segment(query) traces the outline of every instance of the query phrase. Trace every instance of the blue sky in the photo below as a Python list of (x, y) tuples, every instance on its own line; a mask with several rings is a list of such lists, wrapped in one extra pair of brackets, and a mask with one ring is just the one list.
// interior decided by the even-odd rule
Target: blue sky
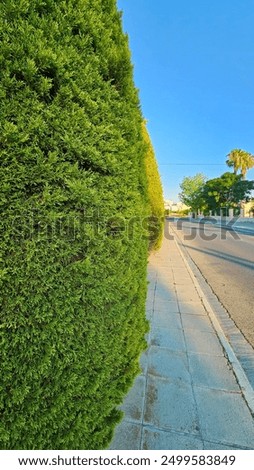
[[(254, 154), (254, 0), (118, 0), (118, 8), (123, 11), (123, 28), (128, 35), (134, 70), (134, 79), (139, 92), (143, 115), (148, 121), (148, 128), (155, 151), (166, 199), (178, 200), (179, 185), (185, 176), (192, 176), (199, 172), (204, 173), (208, 179), (216, 177), (229, 170), (225, 163), (226, 156), (233, 148), (241, 148)], [(250, 170), (247, 175), (247, 179), (254, 179), (254, 170)]]

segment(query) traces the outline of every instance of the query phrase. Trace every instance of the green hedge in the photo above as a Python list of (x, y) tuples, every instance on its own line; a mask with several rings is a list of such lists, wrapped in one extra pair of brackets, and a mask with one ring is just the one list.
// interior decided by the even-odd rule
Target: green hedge
[(162, 242), (164, 227), (164, 209), (163, 190), (155, 154), (149, 134), (147, 130), (145, 122), (142, 122), (142, 131), (144, 140), (146, 147), (146, 153), (145, 164), (148, 186), (148, 198), (150, 219), (149, 224), (149, 230), (150, 234), (149, 241), (149, 250), (156, 250), (160, 248)]
[(146, 290), (147, 241), (140, 221), (147, 212), (147, 186), (144, 163), (145, 153), (141, 127), (142, 120), (137, 93), (134, 84), (127, 38), (122, 32), (121, 19), (114, 0), (2, 0), (0, 4), (1, 67), (0, 200), (0, 232), (1, 237), (0, 266), (1, 312), (0, 445), (1, 449), (99, 449), (108, 446), (115, 425), (121, 417), (117, 408), (139, 369), (139, 356), (145, 345), (144, 336), (147, 329), (144, 312)]

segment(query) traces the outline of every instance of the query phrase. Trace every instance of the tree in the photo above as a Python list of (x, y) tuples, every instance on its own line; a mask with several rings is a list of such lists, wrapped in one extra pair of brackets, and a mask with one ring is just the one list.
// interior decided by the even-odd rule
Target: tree
[(137, 91), (133, 82), (133, 74), (127, 37), (123, 34), (120, 15), (113, 0), (1, 0), (0, 5), (1, 64), (0, 167), (0, 237), (0, 306), (1, 314), (0, 449), (101, 449), (108, 446), (115, 426), (122, 416), (118, 408), (139, 370), (139, 357), (145, 346), (144, 336), (148, 327), (145, 319), (146, 277), (148, 246), (141, 224), (137, 223), (131, 237), (115, 230), (115, 220), (120, 217), (125, 225), (134, 219), (142, 220), (147, 211), (147, 181), (145, 169), (145, 148), (142, 133), (142, 118)]
[(247, 171), (253, 167), (254, 167), (254, 156), (249, 153), (243, 150), (239, 149), (234, 149), (227, 155), (228, 159), (226, 162), (229, 167), (233, 167), (234, 171), (234, 175), (235, 174), (240, 170), (242, 178), (242, 179), (246, 179), (246, 175)]
[(145, 142), (146, 148), (146, 157), (145, 162), (148, 187), (149, 215), (150, 244), (150, 250), (154, 249), (158, 249), (160, 247), (163, 235), (164, 221), (164, 208), (163, 193), (161, 181), (157, 163), (154, 151), (149, 134), (146, 127), (145, 123), (144, 121), (142, 127), (143, 137)]
[(185, 177), (180, 185), (182, 191), (179, 195), (180, 200), (189, 207), (195, 212), (202, 209), (203, 205), (202, 194), (202, 189), (205, 183), (206, 177), (202, 173), (198, 173), (192, 177)]
[(236, 207), (240, 201), (244, 200), (248, 201), (251, 194), (251, 192), (254, 188), (254, 181), (241, 180), (241, 175), (237, 175), (233, 173), (227, 172), (220, 177), (208, 180), (205, 184), (202, 190), (202, 197), (206, 205), (206, 210), (214, 210), (218, 209), (222, 207)]

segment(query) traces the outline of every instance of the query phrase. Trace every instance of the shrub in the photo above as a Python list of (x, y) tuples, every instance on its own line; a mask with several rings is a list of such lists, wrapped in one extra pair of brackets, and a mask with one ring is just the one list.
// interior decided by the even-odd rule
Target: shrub
[(2, 215), (0, 221), (1, 240), (0, 267), (1, 307), (1, 357), (0, 444), (2, 449), (99, 449), (108, 446), (115, 425), (121, 416), (117, 408), (139, 369), (138, 360), (144, 345), (144, 336), (147, 326), (144, 315), (146, 287), (147, 244), (141, 223), (137, 223), (131, 233), (121, 230), (115, 221), (120, 214), (122, 221), (141, 220), (147, 209), (147, 189), (144, 165), (144, 149), (138, 96), (134, 85), (127, 38), (122, 32), (121, 19), (113, 0), (3, 0), (0, 5), (1, 65), (1, 132), (0, 203)]
[(162, 241), (164, 225), (164, 213), (165, 213), (163, 197), (163, 193), (161, 181), (157, 163), (154, 151), (149, 134), (146, 127), (145, 122), (143, 122), (142, 127), (143, 132), (143, 136), (146, 146), (146, 157), (145, 162), (147, 179), (148, 183), (148, 192), (149, 210), (150, 218), (149, 223), (150, 237), (150, 241), (149, 246), (150, 250), (155, 250), (160, 248)]

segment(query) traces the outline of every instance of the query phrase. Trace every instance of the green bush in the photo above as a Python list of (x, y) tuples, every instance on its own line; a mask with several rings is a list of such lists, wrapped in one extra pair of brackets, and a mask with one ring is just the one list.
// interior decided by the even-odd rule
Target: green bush
[(150, 234), (149, 241), (149, 250), (156, 250), (160, 248), (162, 242), (164, 226), (165, 209), (164, 208), (163, 191), (157, 163), (154, 151), (149, 134), (146, 127), (145, 122), (142, 125), (143, 136), (146, 147), (146, 155), (145, 162), (148, 187), (149, 219), (149, 230)]
[[(107, 446), (121, 414), (117, 409), (139, 369), (139, 356), (145, 345), (144, 334), (147, 329), (144, 312), (146, 289), (147, 243), (141, 223), (133, 224), (133, 230), (129, 230), (132, 220), (141, 220), (147, 210), (147, 187), (144, 162), (145, 152), (141, 127), (142, 120), (137, 93), (134, 84), (127, 38), (122, 32), (121, 19), (114, 0), (2, 0), (0, 4), (1, 67), (0, 200), (1, 213), (0, 226), (1, 237), (0, 266), (1, 314), (0, 445), (2, 449), (99, 449)], [(119, 227), (119, 215), (123, 224)]]

